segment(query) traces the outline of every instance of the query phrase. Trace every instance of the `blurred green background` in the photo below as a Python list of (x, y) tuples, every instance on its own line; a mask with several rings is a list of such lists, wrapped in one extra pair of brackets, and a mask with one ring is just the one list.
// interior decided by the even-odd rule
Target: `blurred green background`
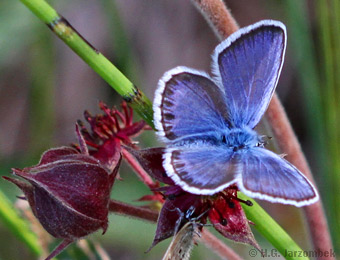
[[(24, 6), (19, 1), (2, 0), (0, 4), (0, 175), (9, 175), (10, 168), (35, 165), (45, 149), (75, 142), (74, 125), (77, 119), (82, 119), (85, 108), (94, 113), (99, 112), (98, 101), (103, 100), (109, 105), (119, 105), (121, 98)], [(340, 98), (340, 0), (320, 1), (287, 0), (283, 1), (248, 0), (231, 1), (225, 1), (241, 27), (266, 19), (280, 20), (288, 26), (288, 44), (286, 58), (277, 90), (310, 164), (320, 191), (332, 234), (335, 249), (340, 251)], [(120, 70), (152, 99), (158, 80), (164, 72), (178, 65), (183, 65), (210, 72), (210, 55), (218, 41), (204, 19), (188, 0), (154, 0), (144, 1), (122, 0), (103, 0), (99, 1), (81, 0), (67, 1), (48, 1), (93, 45), (112, 61)], [(102, 237), (98, 232), (90, 238), (100, 243), (112, 259), (160, 259), (170, 241), (163, 241), (150, 252), (145, 254), (153, 239), (155, 228), (153, 224), (111, 214), (108, 232)], [(303, 249), (308, 250), (311, 246), (304, 228), (302, 211), (294, 207), (260, 202), (263, 207), (276, 219)], [(116, 183), (112, 195), (115, 199), (138, 205), (144, 205), (136, 199), (148, 193), (148, 189), (139, 181), (130, 168), (125, 165), (120, 172), (124, 180)], [(36, 259), (25, 245), (16, 238), (4, 223), (0, 223), (0, 260)], [(0, 179), (0, 188), (13, 203), (21, 192), (12, 185)], [(219, 259), (200, 243), (194, 250), (192, 259)], [(250, 246), (239, 245), (221, 238), (245, 259), (263, 259), (249, 256)], [(154, 132), (142, 134), (140, 140), (143, 147), (158, 146)], [(271, 248), (255, 230), (255, 235), (262, 248)], [(71, 259), (66, 255), (62, 259)]]

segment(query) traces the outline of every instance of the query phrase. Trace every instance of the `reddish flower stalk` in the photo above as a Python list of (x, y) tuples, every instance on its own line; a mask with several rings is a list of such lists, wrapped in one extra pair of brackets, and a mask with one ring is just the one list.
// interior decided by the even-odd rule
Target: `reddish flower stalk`
[(143, 182), (146, 185), (151, 189), (155, 188), (156, 184), (155, 183), (151, 178), (147, 172), (142, 168), (131, 154), (124, 149), (122, 149), (122, 153), (125, 160), (126, 160)]
[[(305, 157), (301, 150), (301, 148), (279, 99), (275, 93), (266, 113), (266, 117), (272, 129), (273, 133), (282, 152), (288, 155), (286, 159), (296, 166), (301, 171), (314, 183), (314, 179)], [(219, 38), (226, 38), (232, 33), (238, 30), (239, 28), (235, 20), (227, 8), (221, 0), (194, 0), (195, 6), (196, 5), (208, 22), (219, 35)], [(309, 206), (304, 207), (304, 209), (315, 251), (328, 252), (332, 247), (333, 249), (328, 227), (321, 200)], [(330, 255), (329, 259), (334, 259)]]
[(110, 200), (109, 207), (109, 211), (118, 214), (126, 215), (134, 217), (152, 222), (156, 222), (158, 218), (158, 212), (146, 208), (135, 206), (130, 205), (125, 203), (113, 200)]

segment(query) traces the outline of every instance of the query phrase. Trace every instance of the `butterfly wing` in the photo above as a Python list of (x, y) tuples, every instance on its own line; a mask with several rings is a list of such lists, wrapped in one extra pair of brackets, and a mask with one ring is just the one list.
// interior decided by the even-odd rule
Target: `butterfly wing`
[(158, 131), (158, 135), (166, 142), (178, 142), (184, 139), (188, 138), (192, 140), (196, 140), (201, 138), (203, 134), (205, 138), (216, 136), (217, 132), (229, 126), (225, 119), (227, 116), (226, 105), (223, 97), (223, 93), (210, 78), (207, 74), (184, 67), (178, 67), (165, 73), (159, 82), (155, 95), (154, 102), (154, 120), (155, 126)]
[(213, 73), (215, 74), (217, 85), (224, 85), (225, 94), (225, 98), (230, 115), (230, 119), (235, 127), (239, 127), (248, 126), (253, 129), (257, 125), (268, 106), (276, 87), (283, 63), (286, 44), (286, 30), (284, 25), (280, 22), (269, 20), (265, 20), (239, 30), (218, 45), (213, 54)]
[(222, 190), (236, 182), (235, 177), (237, 169), (237, 166), (233, 157), (234, 153), (232, 150), (222, 146), (209, 145), (204, 143), (198, 143), (186, 146), (171, 148), (167, 148), (163, 156), (163, 166), (166, 170), (168, 176), (185, 191), (195, 194), (210, 195)]
[(167, 250), (162, 260), (187, 260), (191, 257), (190, 256), (194, 243), (194, 235), (199, 233), (198, 225), (194, 222), (187, 222), (174, 237)]
[(242, 192), (251, 197), (265, 200), (276, 203), (291, 204), (299, 207), (311, 204), (318, 200), (318, 195), (315, 188), (299, 170), (287, 161), (270, 151), (263, 148), (254, 148), (238, 154), (239, 167), (238, 186)]

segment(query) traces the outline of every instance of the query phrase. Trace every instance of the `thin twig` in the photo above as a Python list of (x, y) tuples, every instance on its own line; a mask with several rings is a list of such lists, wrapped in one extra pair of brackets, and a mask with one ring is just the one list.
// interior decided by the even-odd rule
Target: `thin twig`
[[(285, 158), (293, 164), (306, 175), (308, 179), (315, 183), (310, 169), (296, 137), (285, 112), (279, 100), (278, 96), (275, 93), (266, 113), (266, 117), (272, 129), (274, 135), (282, 152), (288, 155)], [(208, 20), (209, 24), (213, 25), (222, 38), (225, 38), (239, 29), (235, 20), (221, 0), (192, 0), (195, 4), (204, 15), (204, 17)], [(305, 213), (309, 227), (312, 241), (314, 246), (314, 250), (322, 252), (329, 252), (332, 248), (332, 244), (321, 200), (303, 209)], [(334, 259), (331, 255), (328, 259)]]

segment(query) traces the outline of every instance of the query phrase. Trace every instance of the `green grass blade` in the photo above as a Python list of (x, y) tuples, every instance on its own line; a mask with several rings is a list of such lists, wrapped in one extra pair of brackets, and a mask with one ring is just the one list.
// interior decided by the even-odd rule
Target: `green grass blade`
[[(307, 134), (314, 147), (317, 147), (318, 155), (317, 159), (321, 162), (325, 162), (326, 150), (325, 146), (324, 121), (322, 111), (321, 97), (320, 82), (316, 58), (316, 49), (313, 43), (311, 28), (309, 23), (307, 11), (307, 5), (305, 1), (288, 0), (284, 2), (288, 19), (288, 44), (293, 52), (295, 62), (296, 60), (299, 79), (299, 87), (301, 87), (303, 91), (303, 100), (304, 112), (307, 118), (308, 131)], [(324, 170), (322, 167), (320, 171)]]
[(38, 241), (36, 236), (30, 229), (27, 223), (21, 218), (16, 210), (14, 210), (12, 203), (8, 199), (3, 193), (4, 192), (0, 191), (0, 218), (7, 228), (11, 230), (12, 233), (20, 240), (27, 245), (31, 252), (38, 256), (41, 254), (42, 250), (40, 246), (37, 241)]
[(340, 60), (339, 53), (339, 24), (336, 24), (340, 21), (339, 12), (339, 5), (338, 0), (332, 1), (316, 1), (316, 11), (319, 25), (317, 34), (320, 46), (321, 45), (319, 70), (322, 78), (322, 96), (324, 115), (324, 119), (325, 130), (327, 137), (326, 141), (327, 149), (326, 153), (328, 158), (327, 162), (329, 168), (325, 175), (324, 179), (327, 181), (328, 195), (326, 198), (326, 203), (327, 211), (330, 222), (330, 229), (333, 237), (336, 253), (340, 253), (340, 198), (337, 194), (340, 186), (340, 149), (339, 144), (340, 138), (339, 90), (340, 79), (339, 74), (339, 64)]

